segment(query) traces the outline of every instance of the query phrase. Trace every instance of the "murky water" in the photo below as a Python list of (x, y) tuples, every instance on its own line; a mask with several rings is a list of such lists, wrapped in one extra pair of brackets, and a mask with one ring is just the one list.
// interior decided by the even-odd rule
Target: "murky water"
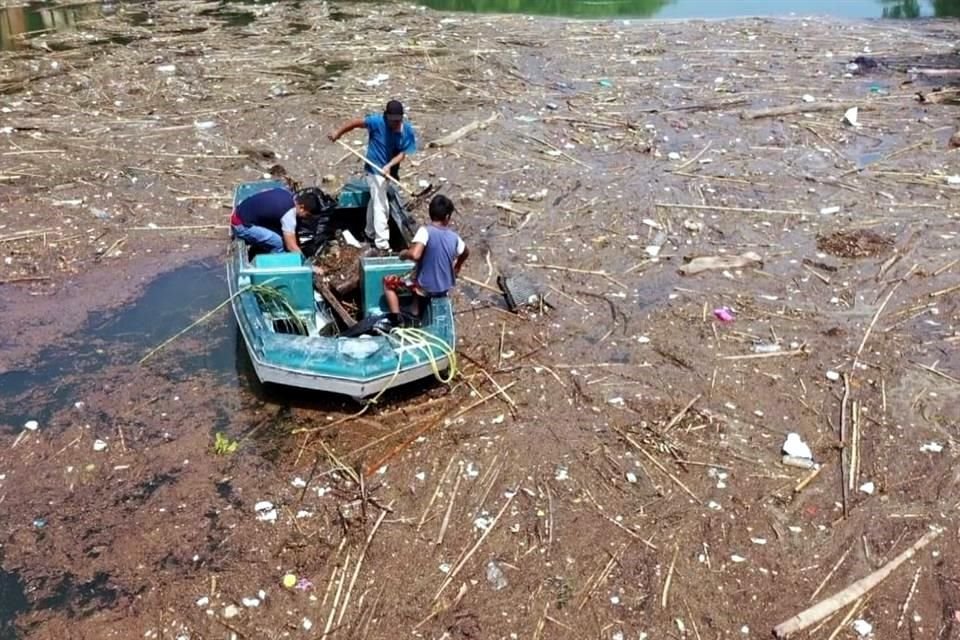
[[(620, 0), (422, 0), (423, 4), (437, 10), (485, 13), (511, 13), (589, 18), (655, 18), (666, 19), (723, 18), (751, 16), (819, 15), (847, 18), (891, 18), (960, 17), (960, 0), (790, 0)], [(149, 24), (147, 5), (140, 11), (136, 0), (124, 3), (110, 2), (93, 2), (60, 6), (45, 2), (0, 9), (0, 49), (14, 49), (24, 47), (27, 39), (44, 33), (76, 30), (107, 15), (121, 11), (124, 18), (134, 25)], [(201, 15), (220, 19), (230, 26), (242, 27), (256, 21), (256, 13), (248, 9), (249, 5), (267, 4), (267, 0), (221, 0), (220, 4), (203, 11)], [(350, 15), (334, 8), (330, 11), (334, 17)], [(346, 0), (343, 5), (370, 0)], [(302, 0), (288, 0), (296, 6)]]
[[(43, 350), (33, 362), (23, 368), (0, 374), (0, 413), (7, 428), (19, 429), (26, 420), (37, 420), (43, 423), (52, 413), (81, 399), (82, 390), (88, 385), (94, 384), (104, 370), (113, 366), (132, 366), (151, 348), (179, 332), (205, 312), (221, 303), (228, 295), (223, 266), (217, 261), (193, 263), (160, 276), (146, 288), (141, 298), (121, 309), (92, 315), (84, 329)], [(176, 341), (169, 347), (178, 357), (162, 359), (166, 376), (175, 378), (202, 372), (213, 372), (226, 383), (236, 386), (238, 378), (246, 376), (243, 358), (238, 359), (237, 337), (229, 309), (225, 308), (215, 317), (188, 335), (190, 340), (203, 340), (203, 348), (186, 351)]]
[(0, 567), (0, 640), (17, 640), (18, 636), (13, 625), (14, 621), (18, 614), (26, 611), (29, 607), (24, 590), (23, 582), (17, 573), (5, 571)]
[(627, 17), (634, 18), (681, 19), (702, 18), (726, 18), (752, 16), (819, 15), (846, 18), (907, 18), (960, 16), (960, 0), (778, 0), (774, 2), (770, 0), (423, 0), (424, 4), (437, 10), (500, 13), (513, 13), (591, 18)]

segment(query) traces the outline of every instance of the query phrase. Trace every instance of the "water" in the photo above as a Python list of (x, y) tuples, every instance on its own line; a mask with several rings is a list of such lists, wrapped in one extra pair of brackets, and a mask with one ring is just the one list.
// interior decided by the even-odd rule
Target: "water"
[[(885, 18), (960, 17), (960, 0), (761, 0), (420, 0), (423, 4), (437, 10), (482, 13), (510, 13), (588, 18), (651, 18), (666, 19), (725, 18), (751, 16), (823, 15), (841, 18)], [(44, 2), (0, 9), (0, 50), (23, 48), (27, 37), (50, 32), (82, 29), (85, 24), (117, 12), (132, 25), (144, 25), (148, 15), (147, 10), (139, 10), (141, 3), (132, 0), (128, 2), (93, 2), (59, 6)], [(229, 26), (242, 27), (253, 23), (257, 17), (245, 6), (261, 4), (268, 0), (221, 0), (220, 4), (205, 10), (202, 14), (221, 19)], [(335, 9), (330, 14), (342, 18), (351, 15)], [(370, 0), (346, 0), (342, 6)], [(302, 0), (285, 0), (298, 7)], [(127, 44), (122, 38), (114, 41), (118, 44)]]
[(637, 18), (682, 19), (704, 18), (713, 19), (755, 16), (821, 15), (842, 18), (885, 18), (960, 17), (960, 0), (709, 0), (422, 0), (425, 5), (438, 10), (483, 13), (512, 13), (589, 18)]
[(15, 640), (19, 637), (14, 628), (14, 621), (17, 615), (28, 610), (29, 606), (24, 590), (24, 583), (16, 572), (7, 572), (0, 568), (0, 640)]
[[(44, 423), (55, 412), (80, 400), (85, 386), (104, 383), (102, 373), (111, 366), (132, 368), (142, 355), (186, 327), (197, 318), (226, 299), (228, 292), (222, 265), (217, 260), (210, 263), (200, 261), (190, 264), (162, 275), (148, 285), (140, 298), (119, 310), (92, 314), (84, 328), (60, 342), (43, 349), (33, 362), (23, 368), (0, 374), (0, 412), (7, 427), (18, 430), (26, 420), (33, 419)], [(200, 371), (213, 372), (230, 385), (246, 374), (238, 369), (237, 335), (227, 307), (185, 336), (183, 341), (203, 339), (203, 348), (184, 353), (183, 344), (174, 343), (142, 366), (161, 366), (168, 378), (185, 377)]]

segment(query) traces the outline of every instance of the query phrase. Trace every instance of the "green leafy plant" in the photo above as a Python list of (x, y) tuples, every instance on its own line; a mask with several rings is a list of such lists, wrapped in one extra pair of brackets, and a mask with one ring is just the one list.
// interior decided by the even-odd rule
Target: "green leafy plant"
[(223, 432), (217, 432), (215, 435), (215, 439), (213, 448), (216, 455), (228, 455), (234, 453), (237, 449), (240, 443), (230, 440)]

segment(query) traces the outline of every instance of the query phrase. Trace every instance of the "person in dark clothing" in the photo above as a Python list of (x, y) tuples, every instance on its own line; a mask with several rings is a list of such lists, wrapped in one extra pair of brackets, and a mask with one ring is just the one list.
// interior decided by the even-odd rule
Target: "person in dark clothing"
[(289, 252), (302, 253), (297, 240), (296, 231), (297, 219), (306, 217), (320, 210), (321, 205), (315, 193), (309, 192), (294, 193), (281, 187), (276, 187), (258, 193), (240, 202), (235, 208), (231, 217), (232, 236), (241, 239), (256, 250), (271, 253)]
[(440, 194), (432, 199), (429, 206), (430, 224), (419, 228), (412, 241), (410, 248), (400, 252), (400, 260), (411, 260), (417, 263), (414, 270), (406, 276), (387, 276), (384, 280), (385, 295), (392, 320), (398, 319), (400, 315), (399, 294), (409, 292), (415, 295), (416, 305), (414, 312), (419, 316), (423, 300), (439, 297), (445, 297), (455, 284), (456, 278), (469, 255), (469, 249), (456, 232), (449, 226), (451, 217), (455, 210), (453, 203), (447, 196)]

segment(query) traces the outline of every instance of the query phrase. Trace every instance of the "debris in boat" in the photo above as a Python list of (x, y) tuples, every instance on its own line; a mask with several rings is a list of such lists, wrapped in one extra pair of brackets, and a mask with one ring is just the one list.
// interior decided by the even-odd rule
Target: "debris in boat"
[(754, 265), (763, 266), (763, 260), (756, 252), (746, 252), (742, 254), (733, 256), (709, 256), (693, 258), (686, 264), (680, 267), (678, 271), (683, 275), (693, 275), (710, 270), (738, 269)]

